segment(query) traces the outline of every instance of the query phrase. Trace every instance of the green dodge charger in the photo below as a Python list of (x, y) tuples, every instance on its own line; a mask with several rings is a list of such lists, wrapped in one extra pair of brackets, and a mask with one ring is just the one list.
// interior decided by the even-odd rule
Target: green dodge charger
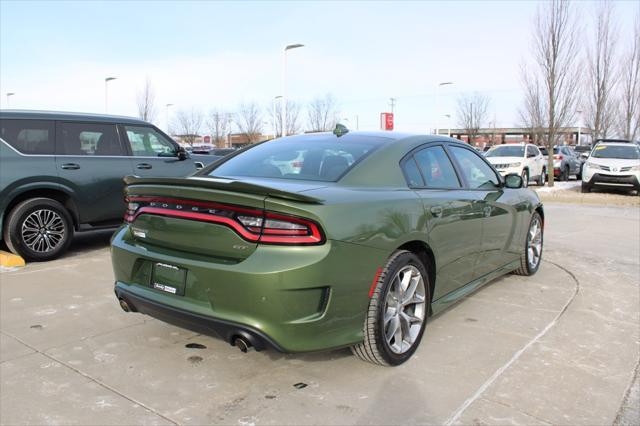
[(470, 146), (450, 138), (386, 132), (351, 132), (338, 126), (335, 132), (292, 136), (265, 142), (228, 156), (188, 178), (126, 177), (126, 222), (113, 237), (111, 253), (116, 280), (115, 293), (125, 311), (140, 312), (183, 327), (217, 335), (243, 350), (271, 348), (283, 352), (302, 352), (348, 347), (361, 359), (383, 365), (399, 365), (411, 357), (420, 343), (429, 316), (434, 315), (498, 276), (512, 272), (532, 276), (540, 266), (543, 243), (544, 211), (537, 194), (523, 187), (520, 175), (502, 176)]

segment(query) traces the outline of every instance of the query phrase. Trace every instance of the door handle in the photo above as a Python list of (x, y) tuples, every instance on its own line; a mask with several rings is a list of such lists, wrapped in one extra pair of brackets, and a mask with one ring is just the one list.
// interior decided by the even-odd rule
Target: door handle
[(147, 163), (139, 163), (141, 164), (137, 164), (136, 168), (139, 169), (152, 169), (152, 165)]
[(75, 163), (63, 163), (61, 166), (62, 169), (69, 170), (75, 170), (80, 169), (80, 165)]
[(441, 217), (443, 213), (443, 208), (440, 206), (434, 206), (430, 208), (430, 212), (435, 216), (437, 217)]

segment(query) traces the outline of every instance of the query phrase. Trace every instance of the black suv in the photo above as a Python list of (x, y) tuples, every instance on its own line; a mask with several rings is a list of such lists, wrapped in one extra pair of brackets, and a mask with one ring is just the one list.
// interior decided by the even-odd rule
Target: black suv
[(127, 175), (150, 176), (185, 176), (197, 171), (196, 162), (172, 139), (153, 125), (135, 118), (86, 114), (0, 110), (0, 231), (0, 235), (11, 251), (27, 259), (40, 261), (53, 259), (63, 253), (69, 245), (74, 232), (117, 227), (121, 222), (125, 209), (123, 197), (123, 177)]

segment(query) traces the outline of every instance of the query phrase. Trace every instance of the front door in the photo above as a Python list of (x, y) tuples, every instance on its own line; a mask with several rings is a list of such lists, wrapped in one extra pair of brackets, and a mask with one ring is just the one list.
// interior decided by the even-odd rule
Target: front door
[(474, 277), (478, 278), (498, 269), (518, 257), (510, 249), (514, 236), (516, 220), (515, 208), (504, 201), (507, 197), (497, 174), (483, 158), (470, 148), (450, 145), (448, 149), (455, 161), (468, 189), (474, 193), (476, 207), (481, 216), (482, 230), (481, 247), (474, 270)]
[(133, 169), (135, 175), (145, 177), (184, 177), (190, 175), (196, 171), (195, 163), (190, 158), (184, 159), (180, 159), (177, 154), (178, 146), (172, 141), (151, 126), (129, 125), (122, 125), (121, 128), (130, 149)]
[(120, 140), (115, 123), (62, 122), (56, 122), (56, 165), (61, 184), (69, 188), (75, 195), (74, 199), (81, 224), (90, 224), (94, 226), (108, 226), (121, 221), (125, 210), (123, 195), (123, 177), (132, 174), (131, 162)]

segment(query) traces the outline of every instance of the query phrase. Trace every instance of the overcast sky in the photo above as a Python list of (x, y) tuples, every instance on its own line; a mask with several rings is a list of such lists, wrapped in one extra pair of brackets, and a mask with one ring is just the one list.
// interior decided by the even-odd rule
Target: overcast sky
[[(537, 2), (518, 1), (484, 2), (469, 1), (451, 2), (233, 2), (106, 2), (12, 1), (0, 0), (0, 107), (7, 108), (6, 92), (16, 92), (10, 99), (10, 108), (95, 112), (104, 113), (104, 78), (111, 75), (119, 79), (109, 83), (109, 114), (136, 115), (136, 94), (148, 76), (155, 87), (158, 109), (156, 124), (165, 127), (165, 104), (174, 103), (173, 111), (194, 106), (206, 112), (215, 107), (234, 112), (240, 102), (257, 101), (265, 110), (276, 95), (281, 95), (282, 48), (289, 43), (303, 43), (306, 47), (289, 52), (288, 85), (289, 99), (303, 103), (330, 92), (339, 102), (341, 116), (354, 126), (357, 115), (361, 129), (377, 129), (380, 112), (389, 111), (389, 97), (396, 98), (396, 129), (426, 132), (435, 126), (438, 115), (455, 114), (455, 99), (462, 93), (480, 91), (491, 96), (491, 115), (498, 127), (518, 124), (517, 110), (521, 104), (520, 66), (529, 58), (530, 33)], [(615, 2), (621, 45), (630, 43), (633, 17), (639, 12), (637, 1)], [(594, 4), (586, 1), (577, 3), (585, 41), (590, 35)], [(441, 90), (436, 114), (436, 85), (444, 81), (455, 82)], [(441, 116), (440, 127), (447, 127), (447, 119)]]

